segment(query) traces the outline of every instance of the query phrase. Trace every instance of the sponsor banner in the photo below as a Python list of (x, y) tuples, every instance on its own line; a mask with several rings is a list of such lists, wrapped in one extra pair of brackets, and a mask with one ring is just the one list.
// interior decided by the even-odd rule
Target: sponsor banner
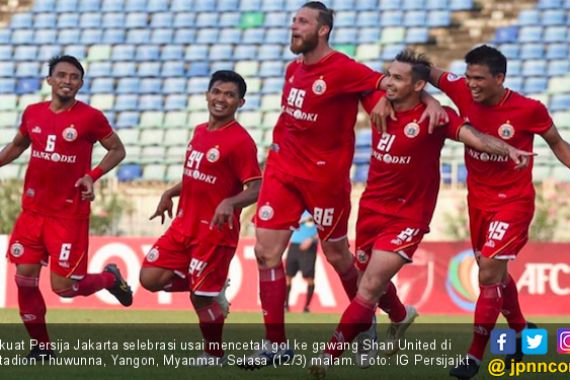
[[(413, 263), (406, 265), (394, 280), (403, 303), (415, 305), (422, 314), (472, 314), (478, 294), (477, 265), (468, 243), (423, 243), (415, 254)], [(518, 259), (509, 264), (510, 271), (517, 282), (521, 306), (526, 314), (552, 315), (570, 314), (570, 256), (566, 254), (570, 249), (570, 244), (544, 243), (529, 243), (519, 255)], [(192, 307), (186, 293), (148, 292), (139, 285), (138, 276), (142, 261), (154, 242), (154, 238), (92, 237), (90, 245), (89, 273), (101, 272), (105, 265), (112, 262), (117, 263), (135, 293), (132, 309), (188, 309)], [(234, 311), (260, 311), (257, 271), (253, 239), (242, 239), (230, 268), (231, 285), (226, 292)], [(336, 274), (320, 252), (316, 261), (315, 279), (315, 293), (310, 311), (341, 313), (348, 301)], [(61, 298), (50, 291), (49, 276), (45, 268), (41, 280), (41, 286), (48, 306), (58, 308), (122, 308), (106, 290), (99, 292), (93, 296), (68, 299)], [(17, 295), (14, 280), (15, 268), (3, 260), (0, 264), (0, 281), (5, 285), (0, 288), (0, 307), (17, 307)], [(290, 297), (290, 307), (292, 311), (301, 311), (305, 300), (306, 286), (300, 274), (293, 279)], [(0, 236), (0, 249), (5, 253), (8, 249), (6, 236)]]

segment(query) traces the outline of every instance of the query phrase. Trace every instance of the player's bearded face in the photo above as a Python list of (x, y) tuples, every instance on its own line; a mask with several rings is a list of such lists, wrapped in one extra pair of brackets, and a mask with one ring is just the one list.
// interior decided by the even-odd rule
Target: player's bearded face
[(318, 12), (312, 9), (305, 8), (301, 8), (293, 19), (293, 22), (291, 26), (291, 35), (290, 50), (295, 54), (303, 54), (314, 50), (317, 46), (319, 41), (319, 37), (318, 33), (319, 29), (318, 18)]
[(60, 62), (55, 66), (51, 75), (47, 79), (48, 83), (52, 88), (52, 95), (58, 97), (60, 101), (65, 102), (74, 99), (77, 93), (83, 84), (81, 73), (78, 68), (71, 64), (66, 62)]
[(500, 99), (502, 92), (502, 87), (504, 80), (504, 75), (501, 74), (497, 75), (493, 75), (487, 65), (471, 64), (467, 66), (466, 75), (466, 82), (470, 90), (472, 98), (476, 102), (486, 104), (493, 104)]
[(230, 82), (215, 81), (212, 87), (206, 94), (206, 98), (209, 112), (211, 116), (218, 120), (226, 120), (233, 119), (236, 111), (240, 107), (244, 104), (244, 99), (239, 98), (239, 89), (236, 83)]

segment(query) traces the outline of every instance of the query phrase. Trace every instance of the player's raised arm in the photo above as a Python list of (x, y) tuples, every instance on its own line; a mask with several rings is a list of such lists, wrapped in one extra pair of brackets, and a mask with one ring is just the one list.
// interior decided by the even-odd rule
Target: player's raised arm
[(172, 219), (173, 202), (172, 198), (180, 195), (182, 188), (182, 180), (175, 185), (165, 191), (162, 195), (155, 212), (148, 220), (151, 220), (158, 216), (162, 217), (161, 218), (161, 224), (164, 224), (165, 218), (164, 213), (167, 212), (168, 216)]
[(556, 156), (561, 163), (570, 168), (570, 144), (561, 137), (556, 127), (553, 124), (546, 132), (541, 135), (543, 139), (547, 142), (549, 146)]
[(527, 166), (529, 162), (529, 157), (535, 154), (534, 153), (521, 150), (515, 148), (503, 141), (490, 135), (479, 132), (471, 126), (466, 124), (459, 130), (458, 137), (459, 140), (477, 150), (492, 154), (507, 156), (516, 164), (515, 169), (519, 169)]
[(434, 86), (439, 88), (439, 81), (441, 77), (445, 72), (444, 70), (439, 68), (433, 67), (431, 67), (429, 78), (429, 83)]
[(31, 142), (29, 138), (18, 131), (12, 141), (7, 145), (0, 151), (0, 167), (10, 163), (19, 157), (29, 146)]
[(261, 184), (261, 179), (256, 179), (245, 183), (246, 188), (243, 191), (232, 197), (224, 199), (216, 208), (214, 215), (210, 224), (210, 228), (216, 227), (221, 228), (226, 221), (231, 229), (233, 229), (233, 222), (234, 210), (246, 207), (257, 201)]

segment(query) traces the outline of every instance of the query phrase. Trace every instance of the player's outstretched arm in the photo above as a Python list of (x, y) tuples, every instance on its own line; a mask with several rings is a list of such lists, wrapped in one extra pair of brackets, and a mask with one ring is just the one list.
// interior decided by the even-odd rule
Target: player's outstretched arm
[(252, 204), (257, 200), (261, 184), (261, 179), (256, 179), (246, 183), (246, 187), (243, 191), (232, 197), (224, 199), (217, 207), (210, 224), (211, 229), (215, 227), (220, 229), (227, 221), (230, 229), (233, 229), (233, 222), (234, 210), (237, 208), (241, 208), (246, 207)]
[(566, 166), (570, 168), (570, 144), (561, 137), (556, 127), (553, 124), (545, 133), (541, 135), (547, 143), (558, 159), (562, 163)]
[(173, 202), (172, 198), (180, 195), (182, 188), (182, 182), (180, 182), (175, 185), (164, 192), (162, 195), (156, 210), (154, 214), (148, 219), (151, 220), (158, 216), (162, 217), (161, 218), (161, 224), (164, 224), (165, 218), (164, 212), (167, 212), (168, 216), (172, 219)]
[(28, 137), (24, 136), (19, 130), (15, 136), (13, 140), (0, 151), (0, 167), (10, 163), (20, 156), (29, 146), (31, 142)]
[(492, 136), (479, 132), (471, 126), (466, 123), (460, 130), (458, 136), (459, 141), (477, 150), (491, 154), (502, 155), (507, 155), (516, 164), (515, 169), (519, 169), (527, 166), (529, 162), (529, 157), (534, 155), (534, 153), (520, 150), (515, 148), (501, 140)]
[(430, 71), (429, 83), (435, 87), (439, 87), (439, 81), (441, 77), (445, 72), (445, 71), (439, 68), (432, 67)]

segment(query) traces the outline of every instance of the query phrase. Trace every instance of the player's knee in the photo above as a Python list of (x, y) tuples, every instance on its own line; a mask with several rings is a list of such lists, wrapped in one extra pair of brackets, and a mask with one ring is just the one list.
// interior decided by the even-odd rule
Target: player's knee
[(260, 265), (268, 267), (272, 267), (276, 266), (280, 263), (284, 248), (283, 250), (277, 245), (266, 244), (263, 242), (257, 241), (254, 249), (257, 261)]
[(377, 302), (380, 297), (384, 291), (387, 285), (388, 281), (380, 277), (376, 276), (363, 276), (361, 281), (359, 285), (358, 292), (362, 297), (368, 301), (373, 302)]
[(159, 279), (155, 276), (143, 270), (141, 270), (139, 278), (139, 281), (142, 287), (147, 290), (153, 292), (157, 292), (163, 290), (164, 286)]
[(487, 285), (485, 286), (496, 284), (501, 282), (503, 277), (503, 274), (498, 271), (488, 268), (480, 268), (479, 273), (479, 281), (480, 285)]

